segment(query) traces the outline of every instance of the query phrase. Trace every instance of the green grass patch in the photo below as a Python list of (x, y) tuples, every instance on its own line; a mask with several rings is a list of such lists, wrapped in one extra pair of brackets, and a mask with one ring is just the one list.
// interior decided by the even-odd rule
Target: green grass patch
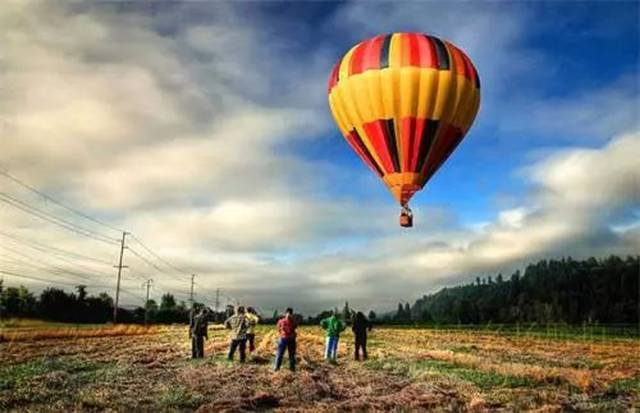
[(634, 377), (623, 379), (613, 381), (608, 387), (608, 393), (615, 394), (623, 394), (628, 395), (633, 394), (640, 395), (640, 376), (636, 376), (638, 377)]
[(0, 390), (5, 390), (24, 385), (34, 378), (47, 374), (57, 373), (61, 376), (75, 377), (81, 381), (85, 381), (93, 379), (103, 367), (101, 364), (77, 359), (43, 358), (17, 365), (4, 369), (0, 369)]
[(176, 386), (168, 389), (163, 395), (160, 401), (161, 406), (168, 408), (177, 408), (181, 409), (190, 408), (195, 408), (205, 402), (205, 398), (202, 394), (188, 390), (187, 388), (180, 386)]
[(469, 345), (471, 346), (460, 346), (452, 347), (451, 350), (452, 351), (456, 353), (461, 353), (470, 354), (477, 353), (479, 349), (478, 347), (474, 345)]
[(377, 370), (381, 370), (395, 374), (406, 376), (414, 379), (429, 376), (443, 376), (471, 383), (483, 390), (488, 390), (496, 388), (536, 387), (538, 384), (536, 381), (526, 377), (506, 375), (474, 369), (463, 365), (436, 360), (424, 360), (408, 363), (399, 359), (388, 359), (384, 360), (371, 360), (364, 363), (365, 367)]

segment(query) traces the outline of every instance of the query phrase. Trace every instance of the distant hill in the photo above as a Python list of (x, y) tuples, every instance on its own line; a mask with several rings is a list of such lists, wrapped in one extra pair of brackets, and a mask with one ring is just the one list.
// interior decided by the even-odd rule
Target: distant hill
[[(622, 258), (615, 256), (600, 260), (593, 258), (581, 261), (568, 258), (560, 260), (543, 260), (528, 266), (522, 275), (518, 270), (507, 279), (500, 274), (483, 278), (478, 277), (474, 283), (444, 289), (418, 299), (411, 308), (411, 320), (448, 324), (456, 323), (469, 324), (530, 322), (547, 323), (551, 322), (580, 323), (639, 323), (639, 284), (640, 272), (638, 258), (632, 257)], [(405, 310), (394, 317), (409, 319)]]

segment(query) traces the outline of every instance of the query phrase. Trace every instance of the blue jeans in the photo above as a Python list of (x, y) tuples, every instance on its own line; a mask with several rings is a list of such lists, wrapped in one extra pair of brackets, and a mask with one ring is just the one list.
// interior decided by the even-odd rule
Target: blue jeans
[(325, 359), (328, 359), (335, 360), (337, 356), (338, 345), (339, 341), (339, 336), (327, 336), (326, 340), (325, 355)]
[(289, 367), (291, 371), (295, 371), (296, 357), (296, 338), (279, 338), (277, 342), (275, 365), (274, 370), (276, 371), (280, 369), (280, 368), (285, 350), (286, 349), (288, 353), (289, 363)]

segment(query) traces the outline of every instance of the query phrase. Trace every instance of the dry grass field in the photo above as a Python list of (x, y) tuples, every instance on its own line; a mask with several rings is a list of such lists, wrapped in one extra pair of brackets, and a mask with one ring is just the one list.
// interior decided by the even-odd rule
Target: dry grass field
[(307, 411), (524, 411), (631, 411), (640, 408), (640, 350), (638, 340), (585, 340), (579, 337), (569, 340), (509, 336), (489, 332), (465, 331), (460, 332), (425, 329), (376, 328), (370, 338), (370, 359), (365, 362), (352, 361), (352, 334), (346, 333), (340, 343), (340, 356), (337, 365), (327, 364), (322, 359), (324, 337), (319, 327), (302, 327), (299, 334), (299, 371), (294, 374), (285, 369), (277, 373), (272, 372), (275, 333), (273, 327), (263, 325), (258, 332), (256, 354), (245, 365), (225, 361), (226, 332), (212, 326), (206, 348), (207, 357), (200, 361), (189, 361), (190, 348), (186, 327), (96, 326), (77, 327), (33, 322), (5, 324), (0, 332), (0, 411), (233, 411), (256, 410)]

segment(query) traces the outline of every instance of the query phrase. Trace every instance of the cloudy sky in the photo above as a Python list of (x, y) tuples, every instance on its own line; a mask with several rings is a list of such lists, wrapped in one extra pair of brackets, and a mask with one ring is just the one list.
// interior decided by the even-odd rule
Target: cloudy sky
[[(102, 223), (93, 222), (42, 197), (0, 174), (0, 261), (6, 285), (23, 284), (37, 290), (49, 285), (89, 284), (91, 292), (113, 290), (121, 229), (131, 232), (124, 255), (123, 303), (140, 304), (143, 279), (154, 279), (153, 297), (170, 290), (185, 300), (191, 273), (197, 273), (196, 297), (212, 306), (216, 288), (223, 288), (222, 305), (231, 297), (247, 304), (257, 304), (265, 313), (290, 305), (307, 313), (349, 302), (357, 308), (384, 310), (447, 286), (499, 271), (507, 274), (538, 258), (638, 254), (640, 247), (639, 3), (635, 2), (453, 3), (423, 2), (296, 3), (206, 2), (72, 2), (8, 0), (0, 6), (0, 170)], [(475, 62), (483, 84), (481, 109), (473, 128), (450, 160), (412, 201), (416, 219), (414, 230), (401, 230), (397, 223), (398, 208), (385, 188), (351, 151), (335, 127), (327, 105), (326, 82), (333, 63), (354, 44), (373, 35), (392, 31), (424, 31), (457, 43)]]

